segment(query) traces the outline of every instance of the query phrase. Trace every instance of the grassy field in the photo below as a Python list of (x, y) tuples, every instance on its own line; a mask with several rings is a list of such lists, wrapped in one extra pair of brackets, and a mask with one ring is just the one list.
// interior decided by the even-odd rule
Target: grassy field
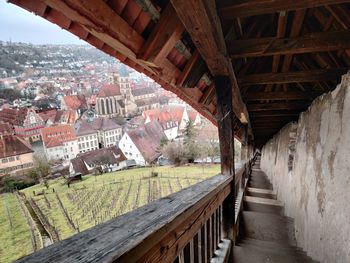
[[(83, 181), (73, 184), (68, 188), (63, 179), (51, 180), (48, 189), (42, 185), (38, 185), (22, 190), (26, 198), (21, 198), (12, 194), (0, 195), (0, 262), (9, 262), (34, 251), (36, 247), (42, 247), (43, 242), (38, 230), (32, 220), (24, 204), (26, 200), (32, 202), (38, 207), (49, 227), (45, 228), (56, 232), (60, 240), (64, 239), (86, 229), (142, 206), (152, 201), (180, 190), (214, 175), (219, 172), (219, 165), (193, 166), (173, 167), (167, 166), (151, 168), (141, 168), (110, 173), (97, 176), (84, 176)], [(152, 170), (158, 173), (158, 177), (151, 177)]]

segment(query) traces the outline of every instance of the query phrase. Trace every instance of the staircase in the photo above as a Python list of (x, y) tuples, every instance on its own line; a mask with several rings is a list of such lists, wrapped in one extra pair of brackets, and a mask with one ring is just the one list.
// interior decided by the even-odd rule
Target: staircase
[(296, 242), (294, 234), (294, 223), (292, 218), (284, 216), (283, 206), (281, 202), (277, 200), (276, 195), (273, 190), (272, 185), (266, 175), (260, 169), (260, 159), (258, 158), (253, 168), (244, 199), (244, 209), (242, 212), (242, 224), (238, 241), (234, 248), (234, 263), (310, 263), (315, 262), (300, 248), (296, 246)]

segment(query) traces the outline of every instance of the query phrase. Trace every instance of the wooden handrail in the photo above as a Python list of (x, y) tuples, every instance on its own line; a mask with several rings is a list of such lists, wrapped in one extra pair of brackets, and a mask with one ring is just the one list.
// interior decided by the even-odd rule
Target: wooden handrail
[[(232, 176), (217, 175), (204, 181), (148, 204), (135, 210), (75, 235), (65, 240), (61, 241), (21, 259), (17, 262), (85, 262), (177, 262), (191, 262), (194, 258), (198, 262), (208, 262), (213, 256), (222, 238), (221, 228), (222, 220), (222, 204), (231, 191)], [(241, 181), (245, 179), (247, 165), (243, 165), (236, 173), (235, 185), (241, 185)]]

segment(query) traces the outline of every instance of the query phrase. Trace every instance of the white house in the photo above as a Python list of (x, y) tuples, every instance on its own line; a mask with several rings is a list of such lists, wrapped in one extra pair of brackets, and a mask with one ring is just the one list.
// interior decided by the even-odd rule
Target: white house
[(129, 160), (135, 160), (137, 165), (144, 165), (149, 164), (157, 160), (160, 155), (161, 155), (159, 149), (161, 140), (166, 137), (161, 126), (158, 122), (150, 122), (145, 124), (134, 130), (126, 132), (122, 137), (119, 143), (119, 147), (125, 156)]
[(79, 154), (76, 158), (72, 159), (70, 163), (70, 174), (80, 173), (84, 175), (93, 173), (95, 168), (99, 168), (103, 171), (114, 171), (122, 169), (127, 166), (127, 160), (122, 151), (115, 146), (106, 148), (99, 149)]
[(178, 122), (174, 120), (172, 114), (167, 111), (158, 109), (153, 109), (155, 110), (148, 110), (143, 112), (143, 116), (145, 119), (145, 123), (147, 123), (157, 121), (161, 126), (168, 140), (172, 140), (176, 138), (178, 135)]
[(187, 113), (186, 107), (182, 106), (170, 105), (168, 105), (162, 108), (163, 111), (168, 111), (171, 115), (173, 120), (177, 122), (179, 131), (183, 131), (186, 127), (186, 126), (190, 119), (189, 118), (188, 111)]
[(78, 141), (80, 154), (87, 151), (95, 150), (101, 148), (109, 147), (118, 145), (119, 142), (122, 136), (122, 127), (116, 123), (112, 119), (99, 117), (91, 121), (87, 120), (81, 120), (75, 124), (75, 130)]
[(79, 152), (78, 141), (74, 131), (73, 127), (69, 125), (58, 125), (56, 126), (46, 127), (41, 130), (41, 132), (45, 153), (48, 160), (69, 160), (75, 158)]

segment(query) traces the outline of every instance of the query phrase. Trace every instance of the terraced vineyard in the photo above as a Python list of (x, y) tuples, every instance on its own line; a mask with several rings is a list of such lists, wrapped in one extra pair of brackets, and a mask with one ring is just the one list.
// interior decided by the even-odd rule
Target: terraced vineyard
[(144, 205), (152, 201), (180, 190), (205, 179), (218, 173), (220, 169), (218, 165), (207, 166), (157, 167), (152, 169), (159, 174), (155, 177), (151, 177), (152, 168), (142, 168), (122, 171), (96, 176), (84, 176), (83, 181), (67, 186), (62, 179), (51, 181), (49, 189), (39, 185), (28, 188), (17, 194), (0, 195), (0, 262), (10, 262), (22, 256), (70, 236)]

